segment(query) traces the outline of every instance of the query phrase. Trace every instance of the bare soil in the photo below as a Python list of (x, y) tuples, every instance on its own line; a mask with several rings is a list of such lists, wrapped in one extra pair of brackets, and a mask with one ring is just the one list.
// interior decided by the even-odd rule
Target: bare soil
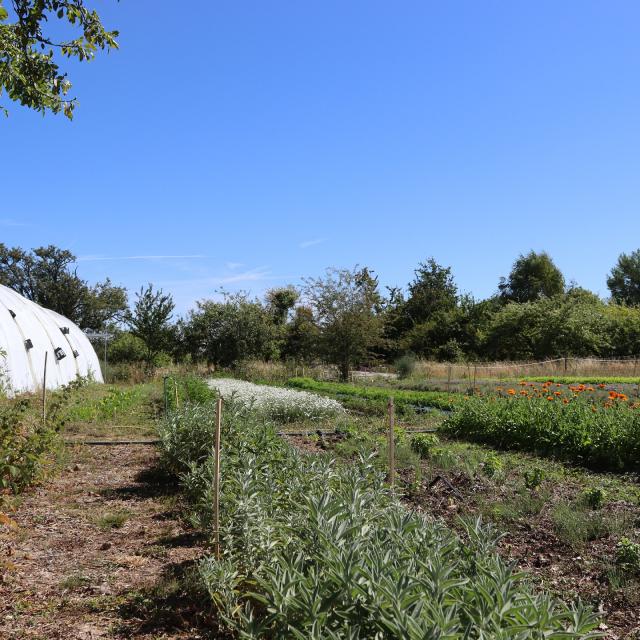
[(211, 637), (212, 621), (199, 617), (192, 593), (184, 592), (196, 560), (204, 553), (204, 544), (178, 517), (176, 486), (158, 470), (156, 449), (149, 445), (124, 445), (120, 446), (69, 447), (69, 462), (65, 470), (53, 479), (23, 495), (9, 522), (0, 525), (0, 637), (8, 639), (87, 640), (96, 638), (179, 639)]

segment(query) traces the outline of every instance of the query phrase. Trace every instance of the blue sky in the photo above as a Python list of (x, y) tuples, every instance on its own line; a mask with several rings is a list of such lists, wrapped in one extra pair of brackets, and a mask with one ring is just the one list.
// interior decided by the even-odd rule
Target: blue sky
[(28, 247), (54, 243), (79, 255), (79, 274), (93, 281), (107, 277), (133, 290), (150, 281), (173, 293), (180, 313), (221, 286), (261, 293), (268, 288), (320, 274), (326, 266), (368, 265), (376, 270), (383, 284), (407, 284), (417, 263), (430, 256), (453, 269), (459, 288), (480, 297), (491, 295), (519, 252), (547, 249), (568, 278), (605, 296), (607, 274), (620, 252), (640, 248), (640, 3), (628, 1), (451, 1), (191, 2), (187, 14), (179, 3), (124, 0), (95, 2), (107, 26), (121, 30), (120, 50), (87, 65), (71, 65), (70, 78), (80, 102), (74, 121), (32, 113), (9, 102), (10, 118), (0, 120), (1, 173), (0, 242)]

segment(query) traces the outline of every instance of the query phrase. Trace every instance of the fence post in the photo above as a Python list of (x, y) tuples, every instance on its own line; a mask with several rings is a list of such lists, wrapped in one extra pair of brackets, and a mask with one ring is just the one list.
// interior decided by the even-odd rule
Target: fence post
[(48, 351), (45, 351), (44, 367), (43, 376), (43, 384), (42, 407), (42, 416), (43, 426), (47, 425), (46, 424), (46, 401), (47, 389), (46, 385), (47, 375), (47, 371)]
[(472, 395), (475, 395), (476, 385), (477, 367), (476, 363), (475, 365), (474, 363), (473, 385), (473, 391)]
[(222, 402), (222, 398), (218, 398), (216, 405), (216, 424), (214, 450), (215, 459), (214, 460), (214, 515), (214, 542), (216, 558), (220, 558), (219, 520), (219, 503), (220, 481), (220, 466), (221, 434)]
[(568, 357), (565, 356), (564, 359), (564, 369), (565, 375), (568, 369)]
[(168, 412), (168, 401), (167, 388), (167, 384), (168, 376), (163, 376), (163, 388), (164, 404), (164, 408), (165, 416), (167, 416)]
[(449, 364), (448, 367), (447, 389), (447, 392), (450, 392), (451, 374), (451, 364)]
[(175, 397), (176, 405), (176, 409), (180, 408), (179, 407), (179, 403), (178, 386), (177, 382), (174, 378)]
[(395, 443), (394, 424), (395, 420), (394, 411), (394, 401), (392, 397), (390, 397), (388, 403), (389, 441), (388, 440), (389, 463), (389, 482), (392, 488), (394, 487), (395, 479)]

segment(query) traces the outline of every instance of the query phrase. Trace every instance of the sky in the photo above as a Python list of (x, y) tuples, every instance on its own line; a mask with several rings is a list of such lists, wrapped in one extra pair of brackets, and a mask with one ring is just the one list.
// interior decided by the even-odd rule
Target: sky
[(252, 2), (196, 0), (187, 4), (142, 0), (92, 1), (107, 27), (120, 30), (119, 49), (88, 64), (65, 64), (79, 103), (72, 123), (60, 115), (40, 115), (0, 97), (10, 116), (0, 119), (0, 243), (28, 248), (54, 244), (77, 254), (79, 275), (93, 282), (107, 278), (134, 291), (150, 281), (173, 294), (179, 315), (222, 287), (260, 295), (270, 288), (321, 275), (326, 267), (370, 266), (384, 285), (407, 285), (418, 263), (432, 257), (452, 270), (460, 290), (482, 298), (491, 295), (518, 255), (531, 249), (548, 251), (569, 280), (606, 296), (606, 277), (620, 253), (640, 248), (640, 3), (633, 1), (431, 1), (329, 0)]

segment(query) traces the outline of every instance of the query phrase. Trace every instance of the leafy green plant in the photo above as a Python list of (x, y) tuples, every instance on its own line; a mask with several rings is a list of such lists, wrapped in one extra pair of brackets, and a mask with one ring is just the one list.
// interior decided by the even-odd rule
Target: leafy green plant
[(485, 457), (484, 462), (482, 468), (484, 474), (489, 478), (494, 478), (502, 474), (504, 467), (501, 459), (497, 455), (493, 454), (490, 454)]
[(411, 439), (411, 449), (421, 457), (419, 458), (425, 459), (429, 457), (435, 447), (439, 445), (440, 441), (436, 434), (416, 434)]
[(603, 505), (606, 498), (606, 494), (605, 490), (599, 487), (595, 487), (586, 490), (581, 494), (580, 500), (582, 503), (592, 509), (600, 509)]
[(625, 571), (636, 573), (640, 572), (640, 544), (634, 542), (626, 537), (622, 537), (616, 547), (616, 552), (615, 561), (617, 565)]
[(540, 467), (537, 466), (530, 469), (525, 470), (523, 474), (524, 483), (527, 489), (532, 491), (538, 489), (541, 485), (544, 479), (545, 475), (544, 470)]

